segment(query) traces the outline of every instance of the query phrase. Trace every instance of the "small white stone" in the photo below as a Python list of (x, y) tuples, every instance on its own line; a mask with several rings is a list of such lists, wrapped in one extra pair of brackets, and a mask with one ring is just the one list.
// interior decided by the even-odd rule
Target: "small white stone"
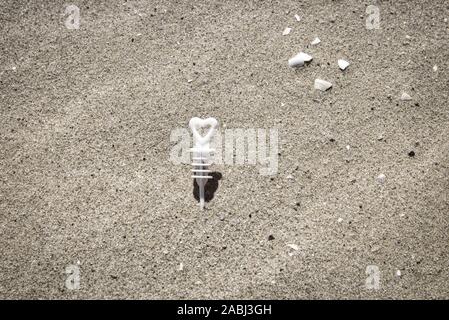
[(16, 71), (16, 66), (13, 66), (11, 69), (14, 71)]
[(184, 267), (183, 263), (180, 263), (179, 267), (178, 265), (178, 271), (182, 271)]
[(346, 149), (349, 151), (351, 147), (349, 146), (351, 145), (346, 145)]
[(406, 215), (403, 213), (402, 213), (398, 216), (403, 217)]
[(345, 70), (349, 65), (349, 62), (346, 61), (342, 59), (339, 59), (338, 61), (338, 65), (341, 70)]
[(299, 15), (295, 14), (295, 18), (298, 22), (302, 19), (301, 18)]
[(325, 91), (331, 88), (332, 87), (332, 83), (329, 82), (321, 79), (315, 79), (314, 88), (318, 90)]
[(296, 251), (300, 250), (299, 249), (299, 246), (295, 244), (288, 244), (286, 245)]
[(301, 52), (287, 61), (290, 67), (303, 66), (305, 62), (309, 62), (313, 59), (312, 56), (302, 52)]
[(188, 81), (186, 82), (190, 83), (194, 80), (192, 79), (188, 79)]
[(341, 218), (342, 217), (338, 218), (337, 222), (338, 220), (338, 223), (340, 223), (344, 220)]
[(435, 73), (438, 69), (438, 66), (436, 65), (433, 66), (433, 70)]
[(286, 27), (282, 33), (283, 36), (284, 34), (284, 36), (289, 34), (290, 33), (292, 29), (288, 27), (287, 28)]
[(291, 180), (295, 179), (294, 178), (293, 175), (290, 174), (286, 176), (286, 179)]
[(412, 100), (411, 96), (408, 94), (404, 92), (403, 92), (400, 99), (404, 101)]
[(411, 36), (407, 35), (404, 37), (407, 39), (411, 39)]
[(312, 45), (316, 45), (320, 43), (321, 41), (317, 36), (311, 43)]
[(401, 277), (402, 274), (400, 270), (397, 270), (396, 273), (397, 276), (400, 277)]
[(386, 176), (384, 174), (380, 174), (377, 178), (377, 182), (381, 184), (383, 184), (385, 182)]

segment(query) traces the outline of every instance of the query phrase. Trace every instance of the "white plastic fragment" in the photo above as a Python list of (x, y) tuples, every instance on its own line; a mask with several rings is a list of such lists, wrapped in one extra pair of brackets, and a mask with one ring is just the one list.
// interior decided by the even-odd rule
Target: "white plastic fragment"
[(345, 61), (347, 60), (339, 59), (338, 61), (338, 65), (341, 70), (345, 70), (349, 65), (349, 62)]
[(404, 101), (412, 100), (411, 96), (408, 94), (404, 92), (403, 92), (400, 99)]
[[(199, 188), (200, 208), (204, 209), (205, 197), (204, 191), (205, 185), (208, 179), (212, 179), (214, 177), (207, 175), (212, 171), (208, 169), (211, 164), (209, 161), (210, 154), (215, 150), (210, 148), (210, 141), (215, 132), (216, 126), (218, 125), (218, 121), (214, 118), (201, 119), (197, 117), (195, 117), (190, 120), (189, 125), (192, 131), (194, 140), (194, 147), (190, 151), (193, 155), (192, 159), (193, 173), (192, 178), (196, 179), (197, 184)], [(205, 129), (206, 127), (210, 127), (207, 133), (203, 136), (201, 136), (197, 129)]]
[(301, 18), (299, 15), (295, 14), (295, 18), (298, 22), (302, 19)]
[(286, 27), (282, 33), (283, 36), (287, 35), (291, 32), (292, 28), (287, 27), (287, 29)]
[(305, 62), (310, 62), (313, 58), (313, 57), (303, 52), (300, 52), (300, 53), (289, 59), (288, 62), (289, 66), (292, 67), (303, 66)]
[(314, 88), (318, 90), (325, 91), (331, 88), (332, 87), (332, 83), (329, 82), (321, 79), (315, 79)]
[(317, 36), (311, 43), (312, 45), (316, 45), (320, 43), (321, 41)]
[(386, 176), (384, 174), (380, 174), (376, 179), (379, 184), (383, 184), (385, 182)]
[(295, 244), (287, 244), (287, 246), (296, 251), (300, 250), (299, 249), (299, 246)]

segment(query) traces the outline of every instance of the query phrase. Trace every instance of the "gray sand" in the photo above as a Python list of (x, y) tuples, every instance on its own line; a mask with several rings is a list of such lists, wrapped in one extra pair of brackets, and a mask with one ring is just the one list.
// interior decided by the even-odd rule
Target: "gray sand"
[[(287, 1), (283, 2), (225, 1), (193, 5), (191, 1), (76, 1), (82, 18), (79, 30), (70, 30), (65, 27), (64, 1), (0, 1), (0, 171), (0, 298), (146, 298), (277, 298), (449, 298), (449, 190), (448, 25), (448, 1), (378, 1), (381, 29), (366, 29), (366, 7), (376, 1)], [(273, 177), (260, 175), (256, 166), (218, 165), (212, 167), (223, 175), (214, 197), (202, 213), (195, 199), (188, 165), (175, 165), (170, 162), (170, 131), (186, 125), (192, 116), (213, 116), (229, 128), (279, 128), (279, 172)], [(308, 66), (295, 70), (288, 67), (287, 60), (302, 49), (315, 57)], [(81, 288), (66, 287), (67, 266), (78, 264)], [(366, 287), (366, 267), (376, 265), (380, 272), (379, 289)], [(312, 89), (315, 77), (333, 82), (331, 91), (321, 92)], [(337, 58), (346, 58), (351, 64), (344, 73), (337, 68)], [(400, 101), (402, 91), (411, 95), (412, 101)], [(317, 36), (323, 41), (315, 47), (308, 44)], [(380, 173), (386, 176), (383, 186), (375, 181)], [(289, 35), (281, 36), (285, 27), (293, 28)], [(303, 19), (297, 23), (293, 14), (299, 14)], [(297, 244), (297, 251), (286, 244)]]

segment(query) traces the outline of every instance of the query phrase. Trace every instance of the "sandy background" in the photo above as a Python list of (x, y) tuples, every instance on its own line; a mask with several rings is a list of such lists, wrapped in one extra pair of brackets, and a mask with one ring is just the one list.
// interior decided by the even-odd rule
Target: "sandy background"
[[(75, 1), (81, 12), (81, 29), (69, 31), (64, 24), (64, 1), (7, 1), (0, 2), (0, 298), (275, 298), (449, 298), (449, 199), (448, 24), (449, 3), (442, 0), (422, 1), (215, 1), (196, 5), (189, 1)], [(229, 128), (278, 128), (280, 141), (279, 172), (275, 177), (260, 176), (255, 166), (213, 166), (223, 176), (206, 211), (200, 212), (194, 198), (189, 165), (174, 165), (169, 161), (171, 129), (185, 127), (192, 116), (213, 116)], [(67, 290), (65, 267), (80, 262), (81, 289)], [(293, 71), (286, 61), (302, 49), (315, 57), (309, 66)], [(365, 29), (366, 7), (374, 3), (380, 8), (380, 30)], [(379, 291), (365, 288), (366, 266), (378, 265), (381, 275)], [(333, 82), (332, 91), (320, 92), (312, 89), (315, 77)], [(335, 61), (343, 57), (352, 63), (344, 73), (339, 70)], [(412, 96), (412, 101), (400, 101), (403, 90)], [(382, 186), (375, 179), (382, 172), (387, 178)], [(315, 47), (308, 44), (317, 36), (323, 41)], [(288, 36), (281, 36), (286, 27), (294, 28)], [(300, 250), (294, 251), (285, 244), (296, 244)], [(298, 23), (293, 14), (303, 17)]]

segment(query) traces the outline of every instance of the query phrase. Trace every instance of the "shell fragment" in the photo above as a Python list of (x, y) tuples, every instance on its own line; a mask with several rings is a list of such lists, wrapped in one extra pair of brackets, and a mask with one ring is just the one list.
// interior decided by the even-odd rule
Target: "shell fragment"
[(404, 92), (403, 92), (401, 96), (401, 100), (405, 101), (412, 100), (411, 96), (408, 94)]
[(305, 62), (310, 62), (313, 58), (313, 57), (305, 53), (301, 52), (287, 61), (290, 67), (292, 67), (303, 66)]
[(332, 83), (329, 82), (321, 79), (316, 79), (314, 84), (314, 88), (318, 90), (325, 91), (331, 88), (332, 87)]
[(349, 62), (345, 61), (347, 60), (339, 59), (338, 61), (338, 65), (341, 70), (345, 70), (349, 65)]
[(290, 33), (292, 29), (288, 27), (286, 28), (285, 28), (282, 34), (283, 36), (284, 34), (284, 36), (289, 34)]
[(320, 43), (321, 41), (317, 36), (311, 43), (312, 45), (316, 45)]

